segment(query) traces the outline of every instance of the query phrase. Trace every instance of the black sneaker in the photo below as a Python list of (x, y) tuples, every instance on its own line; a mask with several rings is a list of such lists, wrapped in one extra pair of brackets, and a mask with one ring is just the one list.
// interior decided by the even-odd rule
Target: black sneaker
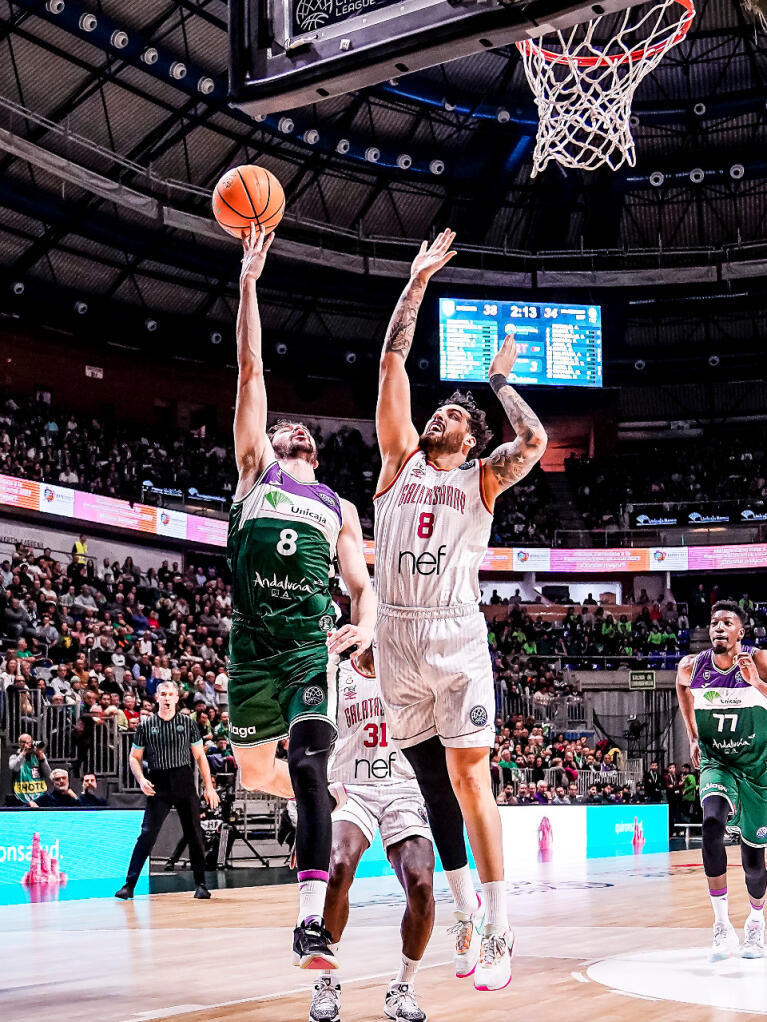
[(131, 900), (134, 896), (134, 892), (133, 888), (126, 883), (126, 884), (117, 891), (114, 896), (119, 899), (124, 900)]
[(303, 969), (312, 969), (333, 970), (338, 968), (338, 963), (330, 947), (331, 937), (329, 933), (322, 925), (321, 920), (314, 920), (299, 925), (294, 929), (293, 948), (293, 964)]
[(204, 884), (199, 884), (196, 888), (194, 895), (194, 899), (211, 899), (211, 894), (206, 885)]
[(164, 870), (166, 872), (174, 872), (176, 864), (174, 860), (170, 859), (165, 863)]

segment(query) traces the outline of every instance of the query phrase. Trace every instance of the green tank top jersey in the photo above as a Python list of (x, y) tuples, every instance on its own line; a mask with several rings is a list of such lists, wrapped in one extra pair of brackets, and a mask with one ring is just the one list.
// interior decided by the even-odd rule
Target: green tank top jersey
[(338, 495), (324, 484), (300, 482), (273, 461), (246, 496), (232, 505), (229, 522), (227, 556), (232, 575), (232, 602), (234, 623), (243, 622), (278, 639), (289, 638), (302, 642), (317, 641), (334, 626), (335, 618), (329, 588), (330, 571), (342, 522), (342, 512)]
[(721, 764), (761, 785), (767, 784), (767, 699), (743, 678), (739, 668), (735, 666), (726, 671), (720, 670), (714, 662), (712, 650), (707, 650), (697, 655), (692, 674), (690, 687), (694, 698), (694, 710), (703, 767), (712, 762)]

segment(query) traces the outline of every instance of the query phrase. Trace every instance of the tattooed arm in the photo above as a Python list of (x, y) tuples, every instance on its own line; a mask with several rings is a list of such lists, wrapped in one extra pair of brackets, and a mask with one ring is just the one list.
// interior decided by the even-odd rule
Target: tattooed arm
[(429, 279), (456, 254), (450, 249), (455, 237), (454, 232), (447, 230), (442, 232), (430, 246), (424, 241), (411, 267), (410, 279), (397, 304), (388, 327), (380, 360), (378, 401), (376, 411), (376, 428), (382, 460), (382, 469), (377, 488), (380, 492), (390, 484), (407, 456), (418, 445), (418, 433), (412, 421), (409, 378), (404, 364), (412, 346), (418, 313)]
[(517, 435), (513, 442), (500, 445), (484, 462), (484, 488), (485, 498), (491, 508), (498, 495), (522, 479), (542, 457), (547, 445), (547, 434), (538, 417), (512, 386), (506, 382), (517, 357), (517, 352), (514, 334), (510, 333), (506, 337), (503, 344), (490, 365), (489, 381), (500, 401), (511, 425)]

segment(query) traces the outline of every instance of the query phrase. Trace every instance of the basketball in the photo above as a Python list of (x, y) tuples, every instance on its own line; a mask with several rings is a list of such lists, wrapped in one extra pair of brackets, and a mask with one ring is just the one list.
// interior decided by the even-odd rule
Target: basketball
[(268, 234), (276, 228), (283, 216), (285, 205), (284, 191), (278, 179), (267, 169), (253, 165), (245, 165), (228, 170), (220, 179), (213, 192), (212, 209), (218, 223), (228, 234), (240, 239), (253, 222), (258, 228), (263, 227)]

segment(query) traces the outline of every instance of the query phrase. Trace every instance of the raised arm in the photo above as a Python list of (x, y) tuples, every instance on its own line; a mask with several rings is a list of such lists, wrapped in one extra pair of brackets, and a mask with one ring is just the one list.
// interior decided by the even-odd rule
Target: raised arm
[(418, 442), (418, 433), (412, 421), (410, 387), (405, 362), (412, 346), (418, 313), (429, 279), (456, 254), (450, 248), (455, 238), (455, 232), (444, 230), (430, 246), (424, 241), (412, 265), (410, 278), (397, 304), (387, 329), (379, 367), (379, 391), (376, 412), (376, 428), (382, 461), (378, 490), (385, 489), (391, 482), (409, 453), (414, 450)]
[(508, 334), (490, 366), (489, 381), (503, 407), (509, 422), (517, 435), (514, 441), (500, 445), (485, 461), (484, 486), (485, 497), (491, 508), (498, 495), (521, 480), (543, 456), (547, 445), (547, 434), (538, 417), (518, 393), (507, 381), (517, 357), (516, 343), (513, 332)]
[(237, 323), (238, 380), (234, 422), (235, 456), (241, 485), (248, 490), (273, 454), (266, 433), (267, 404), (262, 356), (261, 325), (256, 293), (256, 282), (262, 273), (266, 256), (273, 239), (273, 234), (267, 238), (263, 229), (258, 233), (252, 224), (250, 234), (243, 239), (243, 255), (240, 279), (240, 301)]
[(700, 765), (700, 752), (698, 742), (698, 735), (694, 712), (694, 699), (690, 686), (695, 659), (695, 655), (686, 655), (679, 661), (676, 680), (676, 689), (680, 708), (690, 744), (690, 760), (693, 768), (698, 769)]
[(359, 652), (369, 647), (372, 641), (376, 618), (377, 604), (364, 555), (362, 532), (356, 507), (347, 500), (341, 499), (343, 522), (337, 544), (337, 554), (341, 575), (349, 591), (351, 599), (351, 623), (328, 636), (328, 647), (330, 652), (339, 653), (347, 649), (355, 649)]

